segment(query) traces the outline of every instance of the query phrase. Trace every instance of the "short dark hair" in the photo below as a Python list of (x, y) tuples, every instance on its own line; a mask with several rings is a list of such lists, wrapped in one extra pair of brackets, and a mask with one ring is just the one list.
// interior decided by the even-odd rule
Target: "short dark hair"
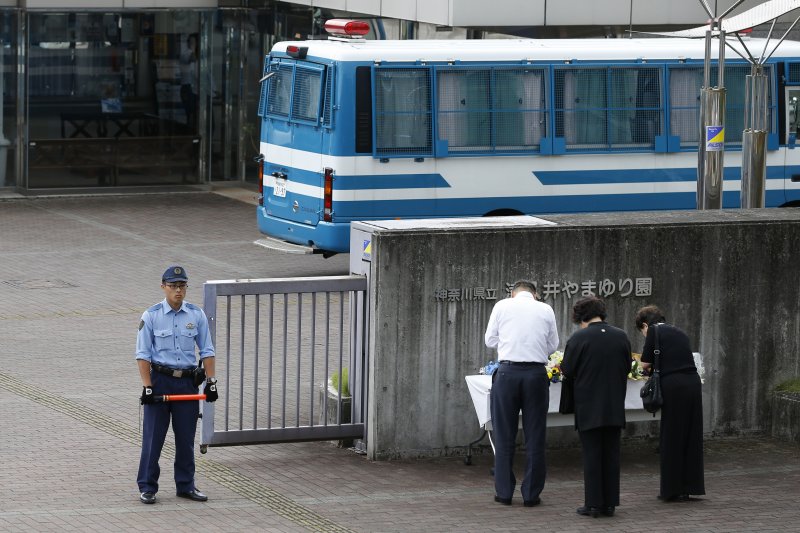
[(645, 324), (649, 325), (667, 321), (661, 310), (656, 305), (648, 305), (639, 309), (635, 318), (635, 323), (637, 330), (641, 330)]
[(605, 320), (607, 316), (606, 306), (603, 300), (595, 296), (591, 296), (582, 299), (576, 302), (573, 307), (572, 314), (572, 319), (575, 324), (579, 324), (583, 322), (586, 322), (598, 316), (601, 320)]
[(519, 280), (514, 283), (512, 289), (512, 293), (520, 289), (525, 290), (533, 295), (537, 295), (535, 283), (527, 280)]

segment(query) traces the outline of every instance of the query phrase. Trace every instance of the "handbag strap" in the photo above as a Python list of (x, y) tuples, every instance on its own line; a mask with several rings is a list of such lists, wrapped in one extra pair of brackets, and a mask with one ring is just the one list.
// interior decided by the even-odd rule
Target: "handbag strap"
[(653, 324), (654, 334), (654, 342), (655, 340), (654, 349), (654, 361), (653, 365), (654, 369), (654, 372), (660, 372), (659, 360), (661, 352), (660, 348), (659, 335), (659, 329), (657, 324)]

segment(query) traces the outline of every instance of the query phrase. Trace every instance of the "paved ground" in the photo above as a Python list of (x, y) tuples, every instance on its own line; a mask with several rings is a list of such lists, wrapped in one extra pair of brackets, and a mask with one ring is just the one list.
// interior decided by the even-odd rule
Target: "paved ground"
[[(553, 449), (548, 452), (548, 479), (541, 507), (524, 508), (517, 497), (510, 508), (492, 502), (491, 455), (475, 456), (473, 466), (465, 466), (460, 458), (376, 463), (326, 442), (211, 449), (198, 459), (197, 485), (211, 497), (205, 505), (176, 498), (171, 490), (171, 448), (162, 457), (162, 488), (156, 506), (140, 504), (135, 481), (139, 450), (138, 405), (140, 385), (132, 354), (136, 328), (142, 310), (162, 297), (158, 279), (167, 263), (185, 263), (193, 280), (341, 274), (347, 271), (347, 255), (333, 257), (279, 255), (251, 244), (258, 236), (249, 194), (237, 196), (228, 191), (228, 197), (210, 193), (90, 198), (0, 200), (0, 488), (0, 531), (352, 531), (356, 532), (565, 531), (798, 531), (800, 512), (797, 500), (800, 483), (800, 447), (762, 437), (707, 440), (707, 496), (696, 502), (665, 504), (655, 499), (659, 479), (653, 442), (627, 442), (623, 450), (622, 503), (615, 518), (583, 518), (574, 514), (583, 497), (579, 449)], [(201, 301), (199, 280), (190, 285), (189, 300)]]

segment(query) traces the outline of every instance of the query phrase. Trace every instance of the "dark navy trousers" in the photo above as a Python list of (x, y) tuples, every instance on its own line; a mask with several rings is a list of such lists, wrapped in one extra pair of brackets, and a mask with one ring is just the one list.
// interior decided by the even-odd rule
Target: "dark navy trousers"
[[(194, 480), (195, 469), (194, 442), (199, 410), (198, 401), (176, 401), (144, 405), (142, 437), (142, 447), (137, 481), (140, 492), (157, 492), (160, 471), (159, 460), (169, 426), (171, 421), (175, 440), (174, 476), (177, 492), (188, 492), (195, 489)], [(173, 394), (196, 394), (198, 390), (190, 377), (177, 378), (163, 374), (151, 372), (154, 395)]]
[(495, 446), (495, 492), (497, 497), (511, 499), (515, 491), (516, 481), (513, 471), (513, 465), (520, 410), (522, 411), (523, 429), (526, 453), (526, 463), (521, 490), (524, 501), (534, 501), (544, 488), (546, 470), (545, 457), (546, 435), (546, 419), (549, 406), (549, 383), (544, 365), (524, 366), (501, 364), (493, 376), (493, 383), (491, 391), (491, 407), (492, 423)]

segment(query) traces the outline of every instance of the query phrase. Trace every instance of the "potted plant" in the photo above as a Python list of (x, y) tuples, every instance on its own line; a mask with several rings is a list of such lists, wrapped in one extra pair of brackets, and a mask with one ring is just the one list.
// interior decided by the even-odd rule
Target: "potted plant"
[[(350, 423), (351, 419), (351, 409), (352, 399), (349, 388), (349, 382), (348, 367), (343, 367), (341, 374), (337, 371), (332, 374), (325, 385), (320, 387), (320, 410), (321, 416), (320, 423), (334, 424), (343, 423)], [(327, 407), (325, 404), (325, 398), (327, 395)], [(341, 420), (337, 415), (341, 414)], [(341, 395), (340, 392), (340, 383), (341, 385)], [(341, 399), (341, 408), (339, 405)]]

